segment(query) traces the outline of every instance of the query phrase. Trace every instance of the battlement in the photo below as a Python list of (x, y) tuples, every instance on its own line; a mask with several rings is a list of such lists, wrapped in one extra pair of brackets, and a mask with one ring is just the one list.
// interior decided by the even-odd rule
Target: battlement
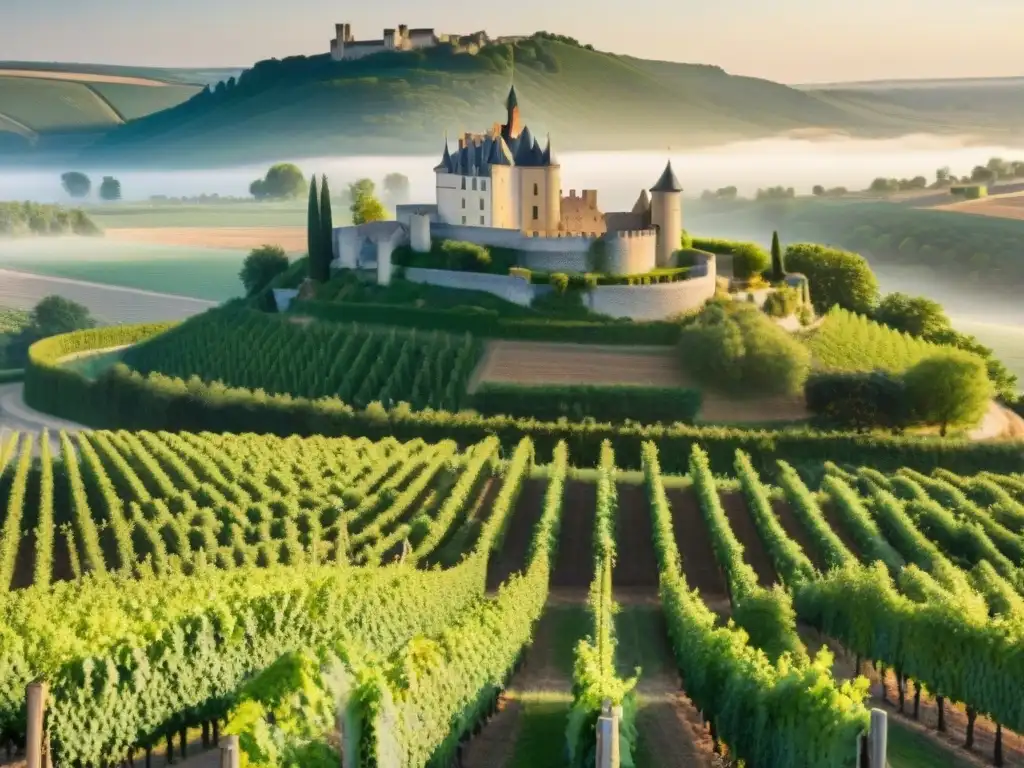
[(608, 239), (656, 239), (658, 232), (656, 229), (652, 228), (648, 229), (620, 230), (606, 233), (605, 238)]
[(583, 205), (589, 208), (597, 208), (597, 190), (589, 189), (583, 189), (578, 197), (576, 189), (570, 189), (568, 197), (563, 197), (563, 201), (582, 201)]

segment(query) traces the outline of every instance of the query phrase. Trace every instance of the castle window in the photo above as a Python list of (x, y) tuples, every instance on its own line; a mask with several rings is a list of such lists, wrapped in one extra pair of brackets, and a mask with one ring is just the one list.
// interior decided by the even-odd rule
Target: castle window
[(481, 190), (485, 192), (487, 188), (486, 183), (486, 179), (481, 179), (480, 183), (481, 185)]
[(534, 221), (538, 220), (539, 216), (539, 210), (538, 206), (533, 206), (532, 209), (532, 218)]
[(533, 193), (536, 197), (539, 193), (539, 187), (537, 183), (533, 183)]
[(464, 225), (466, 225), (467, 221), (467, 217), (466, 216), (462, 216), (462, 222), (460, 222)]
[(480, 216), (480, 224), (481, 226), (485, 224), (485, 218), (484, 216)]
[(482, 198), (479, 201), (479, 207), (482, 212), (485, 208), (485, 202)]
[(461, 181), (461, 188), (466, 191), (467, 186), (465, 177), (463, 177)]
[(466, 198), (462, 198), (461, 204), (462, 202), (462, 208), (465, 209), (466, 207)]
[(477, 189), (477, 180), (475, 177), (472, 182), (472, 188), (475, 192)]

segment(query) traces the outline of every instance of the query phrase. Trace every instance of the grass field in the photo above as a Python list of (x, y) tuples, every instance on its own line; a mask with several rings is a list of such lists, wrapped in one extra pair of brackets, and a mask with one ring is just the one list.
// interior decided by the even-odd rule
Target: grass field
[(244, 255), (237, 250), (174, 247), (165, 245), (121, 243), (103, 238), (69, 238), (65, 239), (0, 240), (0, 267), (38, 274), (186, 296), (220, 302), (241, 295), (242, 287), (238, 277)]
[(177, 105), (196, 94), (202, 86), (153, 78), (148, 71), (133, 73), (129, 70), (103, 72), (93, 68), (88, 71), (75, 70), (74, 65), (39, 65), (27, 67), (17, 63), (0, 63), (0, 130), (13, 130), (17, 125), (23, 128), (15, 131), (30, 136), (45, 133), (105, 130)]
[[(119, 203), (108, 205), (88, 205), (83, 207), (95, 223), (103, 229), (126, 228), (132, 229), (151, 228), (198, 227), (293, 227), (306, 225), (306, 200), (278, 202), (233, 201), (202, 204), (162, 202)], [(338, 205), (338, 215), (344, 214), (344, 208)]]

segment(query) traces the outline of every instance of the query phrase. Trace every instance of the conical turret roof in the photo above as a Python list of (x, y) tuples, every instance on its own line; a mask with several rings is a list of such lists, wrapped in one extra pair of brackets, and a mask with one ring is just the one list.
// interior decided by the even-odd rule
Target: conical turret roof
[(632, 213), (637, 214), (642, 214), (648, 212), (651, 207), (651, 201), (647, 190), (643, 189), (632, 209)]
[(518, 107), (518, 100), (516, 92), (513, 84), (510, 88), (508, 95), (506, 99), (506, 108), (509, 110)]
[(546, 166), (557, 165), (559, 164), (553, 153), (550, 135), (548, 133), (546, 146), (543, 152), (542, 159), (542, 165)]
[(672, 168), (671, 161), (669, 160), (661, 176), (656, 183), (650, 190), (652, 192), (679, 192), (684, 191)]
[(436, 171), (443, 171), (449, 173), (453, 172), (454, 168), (454, 164), (450, 152), (447, 137), (446, 135), (444, 149), (441, 161), (434, 169)]

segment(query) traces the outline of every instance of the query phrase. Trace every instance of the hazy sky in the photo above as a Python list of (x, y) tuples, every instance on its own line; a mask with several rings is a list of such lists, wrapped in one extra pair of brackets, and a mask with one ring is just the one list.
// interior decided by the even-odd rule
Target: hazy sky
[(475, 3), (462, 0), (397, 0), (352, 4), (319, 0), (0, 0), (0, 60), (42, 60), (185, 67), (248, 65), (259, 59), (326, 52), (335, 22), (349, 21), (357, 38), (379, 37), (381, 28), (405, 23), (454, 33), (485, 29), (492, 34), (530, 33), (541, 29), (571, 35), (600, 49), (652, 58), (721, 65), (726, 71), (793, 83), (872, 79), (1024, 75), (1018, 37), (1024, 25), (1024, 0), (581, 0), (519, 0)]

